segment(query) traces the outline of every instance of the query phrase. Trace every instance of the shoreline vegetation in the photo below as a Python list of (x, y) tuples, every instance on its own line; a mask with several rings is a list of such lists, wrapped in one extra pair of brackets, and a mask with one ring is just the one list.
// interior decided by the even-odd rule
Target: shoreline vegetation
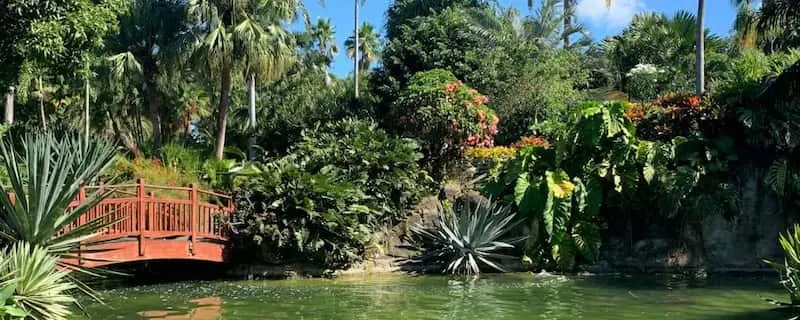
[[(488, 0), (390, 1), (384, 29), (354, 19), (355, 30), (337, 30), (330, 19), (310, 20), (303, 0), (189, 0), (107, 0), (43, 1), (9, 0), (0, 5), (0, 87), (7, 88), (0, 138), (0, 320), (59, 320), (73, 317), (78, 293), (103, 301), (92, 285), (104, 277), (118, 279), (114, 267), (171, 277), (190, 271), (210, 276), (227, 266), (242, 277), (341, 274), (398, 270), (405, 272), (433, 271), (455, 277), (523, 270), (536, 274), (593, 274), (674, 271), (700, 280), (715, 272), (777, 270), (773, 281), (788, 293), (789, 301), (776, 303), (791, 311), (800, 303), (800, 230), (796, 225), (800, 212), (800, 19), (800, 2), (791, 0), (733, 1), (737, 14), (730, 34), (718, 35), (705, 28), (704, 0), (688, 11), (639, 13), (617, 34), (593, 40), (575, 15), (573, 0), (528, 1), (528, 7), (505, 7)], [(134, 260), (144, 260), (145, 225), (160, 217), (191, 226), (165, 237), (163, 251), (199, 253), (195, 210), (198, 188), (230, 195), (229, 216), (202, 222), (214, 237), (214, 257), (194, 256), (227, 265), (160, 266), (146, 262), (91, 269), (76, 264), (106, 230), (122, 223), (138, 227), (139, 244), (126, 246)], [(190, 193), (183, 208), (143, 209), (144, 187), (138, 190), (138, 222), (112, 212), (89, 220), (93, 208), (112, 195), (102, 188), (83, 189), (100, 182), (125, 185), (137, 180)], [(353, 60), (356, 73), (343, 77), (332, 74), (330, 65), (340, 50)], [(345, 43), (337, 43), (336, 32), (352, 33)]]

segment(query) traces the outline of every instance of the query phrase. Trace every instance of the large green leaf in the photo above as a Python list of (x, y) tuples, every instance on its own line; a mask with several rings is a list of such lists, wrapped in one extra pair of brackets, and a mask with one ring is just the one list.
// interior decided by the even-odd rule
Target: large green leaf
[(548, 171), (546, 173), (546, 179), (548, 190), (552, 193), (554, 197), (562, 199), (565, 198), (570, 197), (575, 186), (572, 183), (569, 176), (563, 170), (559, 170), (554, 172)]
[(586, 204), (585, 208), (582, 213), (583, 219), (592, 219), (598, 215), (603, 201), (603, 186), (601, 180), (597, 177), (591, 174), (586, 180), (585, 186), (586, 190)]
[(551, 241), (553, 234), (554, 224), (555, 206), (556, 202), (552, 192), (548, 190), (545, 197), (545, 203), (544, 208), (542, 212), (542, 220), (545, 233), (547, 241)]

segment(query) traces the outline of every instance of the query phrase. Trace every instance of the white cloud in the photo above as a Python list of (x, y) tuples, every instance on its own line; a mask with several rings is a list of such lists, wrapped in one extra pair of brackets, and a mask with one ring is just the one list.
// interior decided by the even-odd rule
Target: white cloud
[(606, 0), (579, 0), (576, 13), (580, 20), (602, 30), (608, 31), (621, 28), (628, 25), (632, 19), (634, 15), (645, 10), (644, 0), (613, 0), (610, 8), (606, 6)]

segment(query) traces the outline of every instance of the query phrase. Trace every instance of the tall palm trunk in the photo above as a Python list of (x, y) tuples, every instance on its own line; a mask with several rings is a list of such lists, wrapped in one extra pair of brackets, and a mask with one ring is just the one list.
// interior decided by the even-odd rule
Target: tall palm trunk
[(217, 139), (215, 147), (215, 158), (219, 160), (223, 159), (225, 145), (226, 131), (228, 112), (231, 81), (231, 67), (227, 61), (224, 61), (221, 73), (221, 81), (217, 120)]
[(47, 132), (47, 120), (45, 112), (44, 104), (44, 100), (43, 83), (41, 77), (39, 75), (38, 80), (39, 102), (41, 122), (43, 130)]
[(162, 124), (162, 119), (158, 102), (158, 96), (156, 80), (157, 70), (157, 66), (155, 60), (149, 57), (144, 59), (142, 66), (143, 68), (145, 97), (148, 105), (152, 124), (152, 129), (153, 151), (158, 151), (162, 144), (162, 135), (163, 131)]
[(249, 123), (250, 135), (248, 143), (249, 147), (248, 156), (252, 161), (255, 157), (256, 129), (256, 82), (255, 73), (251, 73), (249, 79), (249, 113), (250, 119)]
[(705, 48), (704, 41), (704, 14), (705, 0), (698, 0), (697, 24), (696, 37), (696, 93), (699, 97), (705, 93), (705, 73), (704, 64), (705, 60), (704, 53)]
[(354, 49), (355, 50), (353, 58), (354, 74), (354, 86), (355, 98), (358, 99), (359, 97), (359, 34), (358, 30), (359, 12), (359, 2), (363, 0), (354, 0), (354, 38), (355, 42)]
[(564, 48), (568, 48), (570, 44), (569, 31), (572, 27), (572, 5), (571, 0), (563, 0), (563, 12), (564, 10), (563, 19), (564, 29), (563, 40), (563, 44)]
[(88, 76), (85, 83), (85, 103), (84, 116), (85, 123), (84, 133), (85, 145), (87, 148), (89, 144), (90, 128), (90, 88)]

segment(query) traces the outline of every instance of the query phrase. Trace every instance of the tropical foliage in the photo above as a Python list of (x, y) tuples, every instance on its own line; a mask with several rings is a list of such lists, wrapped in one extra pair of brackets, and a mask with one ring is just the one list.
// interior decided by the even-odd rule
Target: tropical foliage
[(787, 230), (785, 234), (781, 234), (779, 238), (779, 242), (784, 253), (784, 259), (783, 263), (767, 260), (764, 261), (776, 270), (780, 272), (781, 276), (780, 284), (784, 287), (789, 295), (790, 300), (789, 305), (796, 306), (800, 304), (800, 226), (795, 225), (793, 229)]
[(475, 275), (481, 273), (481, 267), (489, 267), (496, 271), (506, 272), (500, 260), (510, 260), (514, 257), (501, 253), (514, 248), (515, 240), (506, 237), (514, 225), (513, 220), (515, 215), (508, 208), (490, 200), (480, 200), (477, 204), (465, 203), (456, 206), (455, 210), (452, 205), (439, 205), (438, 225), (431, 229), (418, 225), (412, 227), (412, 234), (418, 237), (416, 244), (425, 251), (419, 260), (426, 263), (443, 263), (446, 267), (443, 272), (457, 274)]
[(417, 202), (428, 182), (427, 174), (421, 170), (417, 162), (421, 156), (414, 141), (391, 137), (371, 123), (354, 120), (345, 120), (305, 132), (301, 141), (288, 155), (262, 165), (259, 173), (246, 177), (235, 193), (237, 197), (237, 220), (245, 223), (238, 228), (245, 248), (256, 248), (262, 262), (284, 262), (297, 259), (325, 266), (340, 267), (362, 260), (366, 246), (375, 230), (383, 226), (390, 225), (402, 218), (406, 209)]
[(403, 92), (392, 111), (390, 119), (397, 119), (395, 125), (401, 134), (418, 139), (422, 143), (423, 151), (427, 156), (425, 160), (434, 173), (439, 174), (446, 166), (462, 156), (463, 150), (467, 147), (490, 147), (494, 145), (494, 137), (498, 131), (499, 118), (488, 105), (488, 98), (458, 80), (448, 71), (438, 69), (416, 74), (410, 81), (408, 88)]
[[(5, 306), (0, 309), (2, 318), (29, 318), (39, 320), (65, 320), (70, 316), (72, 305), (78, 302), (70, 293), (77, 288), (70, 278), (70, 272), (66, 269), (58, 268), (58, 257), (50, 254), (46, 248), (31, 245), (26, 242), (18, 242), (14, 245), (0, 251), (0, 287), (4, 288), (3, 293), (2, 297)], [(5, 305), (10, 300), (11, 305)]]
[[(8, 174), (11, 186), (1, 186), (0, 205), (4, 213), (0, 219), (0, 236), (6, 243), (21, 241), (47, 249), (50, 253), (58, 255), (67, 255), (73, 252), (82, 241), (86, 241), (102, 228), (113, 222), (106, 220), (102, 217), (78, 227), (66, 228), (104, 199), (104, 194), (97, 191), (88, 193), (86, 199), (73, 208), (69, 208), (85, 182), (94, 181), (102, 171), (110, 166), (116, 150), (114, 145), (103, 140), (85, 141), (74, 136), (59, 138), (48, 134), (32, 135), (28, 134), (23, 141), (15, 141), (13, 137), (7, 137), (0, 146), (3, 157), (3, 167)], [(14, 144), (19, 143), (19, 150)]]

